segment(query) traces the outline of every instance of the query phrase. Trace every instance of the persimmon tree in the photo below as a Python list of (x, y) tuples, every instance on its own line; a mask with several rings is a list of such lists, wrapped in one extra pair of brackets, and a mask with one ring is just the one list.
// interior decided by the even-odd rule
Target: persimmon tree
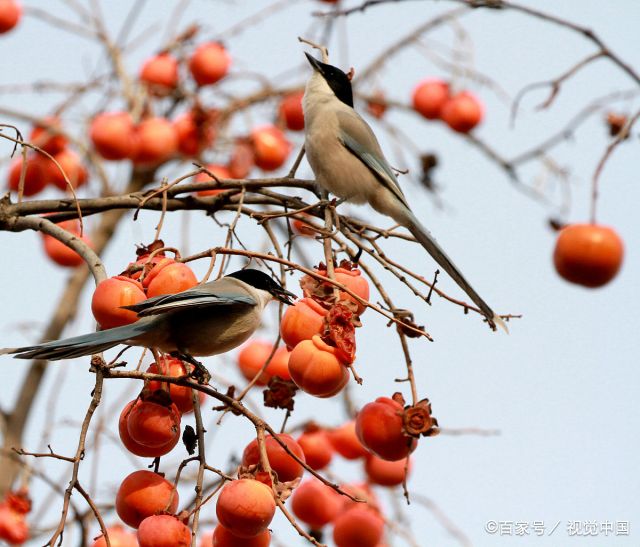
[[(225, 25), (225, 4), (217, 5), (215, 30), (180, 1), (161, 20), (166, 32), (148, 31), (138, 18), (146, 3), (138, 0), (114, 24), (109, 3), (63, 1), (64, 15), (53, 8), (0, 0), (0, 30), (5, 41), (20, 33), (23, 20), (36, 20), (72, 44), (91, 43), (98, 58), (85, 79), (3, 83), (1, 93), (25, 98), (23, 103), (0, 100), (1, 147), (7, 191), (0, 201), (0, 229), (7, 232), (40, 231), (45, 257), (70, 272), (49, 320), (29, 341), (59, 339), (82, 308), (84, 286), (91, 286), (91, 313), (101, 329), (135, 322), (137, 314), (122, 308), (155, 296), (180, 292), (249, 264), (269, 272), (301, 297), (291, 308), (275, 307), (258, 336), (233, 355), (204, 359), (212, 379), (196, 374), (192, 365), (151, 349), (130, 348), (69, 363), (30, 362), (13, 403), (3, 397), (0, 538), (12, 544), (73, 542), (85, 545), (285, 545), (272, 521), (278, 511), (305, 543), (378, 546), (398, 540), (410, 545), (424, 544), (397, 519), (397, 490), (409, 501), (434, 507), (411, 489), (411, 470), (420, 464), (420, 445), (437, 442), (435, 434), (493, 434), (492, 430), (440, 428), (426, 387), (416, 381), (415, 367), (426, 361), (433, 328), (421, 325), (425, 310), (434, 303), (459, 310), (456, 321), (479, 323), (485, 336), (494, 336), (479, 310), (449, 288), (412, 237), (386, 219), (340, 203), (318, 190), (304, 161), (302, 95), (309, 70), (301, 60), (285, 68), (278, 60), (257, 69), (238, 52), (247, 49), (246, 33), (253, 29), (255, 49), (275, 38), (262, 26), (277, 18), (291, 18), (302, 39), (285, 47), (312, 50), (330, 46), (334, 65), (347, 55), (346, 24), (356, 16), (365, 27), (369, 16), (391, 0), (283, 2), (267, 3), (242, 20)], [(601, 156), (593, 168), (590, 195), (592, 213), (577, 242), (571, 239), (575, 226), (562, 229), (554, 260), (561, 276), (590, 287), (611, 281), (622, 264), (622, 243), (614, 229), (598, 226), (596, 211), (600, 180), (615, 149), (627, 145), (640, 112), (624, 111), (640, 93), (640, 74), (593, 30), (534, 7), (502, 0), (457, 0), (446, 6), (424, 1), (424, 17), (411, 32), (380, 41), (364, 66), (355, 66), (352, 80), (358, 104), (385, 144), (409, 196), (425, 194), (441, 205), (435, 167), (448, 160), (447, 151), (424, 147), (403, 126), (403, 117), (447, 128), (476, 159), (494, 164), (527, 201), (536, 200), (558, 230), (567, 221), (569, 180), (555, 156), (589, 119), (606, 114)], [(572, 78), (598, 60), (627, 78), (629, 86), (579, 105), (565, 126), (549, 130), (543, 140), (511, 154), (480, 132), (484, 119), (495, 114), (483, 107), (482, 92), (505, 98), (499, 73), (481, 74), (471, 63), (473, 24), (465, 25), (469, 13), (484, 11), (521, 13), (535, 25), (553, 25), (559, 39), (574, 34), (589, 43), (590, 53), (545, 81), (523, 83), (504, 109), (520, 132), (527, 129), (518, 119), (538, 89), (545, 93), (538, 110), (550, 110)], [(47, 420), (36, 411), (43, 381), (56, 367), (72, 367), (93, 382), (83, 413), (71, 423), (73, 444), (32, 446), (23, 441), (28, 421)], [(359, 362), (359, 345), (397, 345), (404, 359), (403, 374), (387, 372), (384, 392), (370, 392), (366, 379), (386, 363)], [(402, 62), (418, 50), (429, 62), (400, 99), (384, 79), (385, 65)], [(217, 430), (235, 431), (235, 458), (216, 449)], [(130, 473), (115, 476), (109, 465), (111, 453), (127, 454)], [(40, 497), (29, 498), (40, 481), (52, 490), (48, 503), (61, 512), (43, 510)], [(318, 404), (344, 408), (342, 421), (325, 421)], [(339, 468), (344, 460), (357, 462), (365, 483)], [(503, 319), (517, 331), (520, 310), (499, 310)], [(35, 113), (28, 105), (30, 95), (44, 96), (45, 111)], [(557, 186), (532, 183), (531, 169), (558, 182)], [(464, 534), (444, 517), (441, 524), (464, 544)], [(49, 410), (73, 393), (52, 391)], [(206, 237), (185, 237), (193, 221)], [(117, 237), (134, 228), (137, 246)], [(379, 322), (381, 335), (369, 335), (367, 322)], [(144, 49), (144, 61), (136, 67), (129, 58)], [(359, 390), (367, 404), (354, 405), (354, 391)], [(52, 478), (52, 465), (63, 465), (60, 477)], [(403, 2), (397, 2), (397, 18), (403, 17)], [(121, 526), (137, 528), (137, 538)]]

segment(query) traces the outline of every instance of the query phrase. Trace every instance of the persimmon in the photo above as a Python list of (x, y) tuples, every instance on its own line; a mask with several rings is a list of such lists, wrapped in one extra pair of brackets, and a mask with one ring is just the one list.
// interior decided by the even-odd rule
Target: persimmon
[(170, 444), (176, 444), (180, 436), (180, 414), (175, 404), (166, 406), (147, 400), (142, 400), (130, 410), (127, 419), (127, 429), (130, 436), (136, 443), (152, 447), (165, 447)]
[(136, 304), (146, 299), (142, 285), (136, 280), (123, 276), (115, 276), (107, 279), (99, 283), (94, 292), (92, 299), (91, 307), (94, 317), (103, 329), (111, 328), (132, 323), (138, 320), (137, 314), (130, 310), (123, 309), (122, 307)]
[(360, 458), (369, 454), (368, 450), (361, 443), (356, 433), (356, 425), (354, 420), (347, 422), (339, 427), (332, 429), (327, 432), (329, 440), (336, 452), (346, 459), (352, 460)]
[[(249, 340), (242, 348), (238, 354), (237, 360), (240, 371), (247, 380), (252, 380), (263, 366), (271, 354), (273, 347), (273, 343), (262, 340)], [(270, 380), (273, 376), (277, 376), (284, 380), (289, 380), (290, 376), (288, 368), (289, 353), (286, 348), (280, 346), (275, 352), (265, 371), (260, 375), (254, 384), (260, 386), (267, 385)]]
[(139, 79), (146, 84), (148, 89), (151, 94), (162, 97), (170, 94), (177, 86), (179, 77), (178, 74), (178, 61), (174, 56), (168, 53), (164, 52), (147, 59), (140, 70)]
[(253, 148), (255, 165), (265, 171), (273, 171), (281, 167), (287, 159), (291, 149), (291, 145), (281, 130), (274, 126), (265, 126), (254, 129), (251, 134), (251, 141)]
[(313, 469), (318, 471), (323, 469), (329, 465), (333, 457), (334, 451), (330, 442), (326, 431), (322, 429), (318, 429), (303, 432), (298, 438), (297, 441), (304, 453), (306, 463)]
[[(219, 179), (231, 179), (233, 178), (228, 168), (219, 164), (208, 164), (205, 168)], [(199, 183), (210, 183), (215, 180), (209, 174), (202, 172), (195, 177), (194, 182)], [(216, 195), (225, 191), (222, 189), (214, 189), (200, 190), (196, 194), (200, 196), (207, 196)]]
[(14, 510), (4, 501), (0, 505), (0, 540), (3, 540), (12, 545), (20, 545), (27, 541), (29, 537), (29, 527), (24, 514)]
[(239, 479), (227, 483), (222, 489), (219, 495), (216, 506), (216, 513), (219, 523), (234, 535), (243, 538), (250, 538), (262, 533), (267, 529), (275, 513), (276, 505), (271, 488), (256, 480), (250, 479)]
[(103, 158), (109, 160), (120, 160), (130, 158), (135, 154), (137, 146), (137, 140), (135, 132), (135, 127), (131, 115), (127, 112), (113, 112), (98, 114), (92, 121), (90, 127), (90, 138), (97, 152)]
[[(115, 525), (107, 528), (107, 532), (111, 546), (112, 547), (138, 547), (138, 542), (135, 534), (125, 530), (123, 526), (119, 525)], [(105, 536), (101, 535), (96, 538), (91, 547), (107, 547)]]
[(32, 130), (28, 141), (52, 155), (58, 154), (63, 151), (68, 143), (68, 138), (56, 130), (61, 130), (61, 123), (58, 117), (52, 116), (48, 116), (42, 120), (48, 127), (44, 125), (36, 125)]
[(269, 547), (271, 540), (271, 532), (267, 529), (255, 536), (248, 538), (243, 538), (235, 535), (223, 526), (218, 524), (215, 529), (212, 537), (208, 544), (199, 546), (202, 547)]
[[(406, 459), (391, 461), (382, 459), (372, 454), (365, 459), (365, 472), (369, 481), (374, 484), (390, 487), (402, 484), (405, 478), (405, 467)], [(408, 470), (409, 472), (411, 468), (411, 460), (410, 463)]]
[(361, 443), (372, 452), (381, 458), (390, 461), (402, 460), (417, 447), (417, 440), (404, 434), (402, 414), (403, 408), (401, 404), (390, 398), (380, 397), (374, 401), (363, 406), (356, 417), (356, 433)]
[(133, 439), (129, 433), (128, 428), (128, 419), (131, 412), (135, 405), (143, 404), (141, 400), (134, 400), (127, 403), (120, 414), (118, 426), (119, 436), (123, 444), (128, 451), (140, 457), (158, 457), (169, 453), (176, 445), (179, 441), (180, 435), (171, 438), (165, 445), (155, 446), (149, 446), (138, 442)]
[(86, 168), (82, 163), (78, 154), (70, 149), (66, 148), (53, 156), (60, 166), (59, 168), (53, 161), (47, 159), (47, 164), (49, 165), (48, 182), (54, 185), (61, 190), (68, 190), (68, 185), (60, 169), (64, 171), (74, 190), (84, 185), (88, 179), (88, 172)]
[(440, 117), (442, 109), (450, 96), (450, 90), (447, 82), (437, 79), (428, 79), (419, 83), (414, 89), (412, 99), (414, 109), (424, 117), (428, 119), (436, 119)]
[(479, 124), (483, 117), (483, 107), (479, 100), (471, 93), (467, 91), (463, 91), (449, 98), (443, 106), (440, 114), (443, 121), (452, 129), (457, 132), (463, 133), (467, 133)]
[[(297, 218), (291, 218), (291, 225), (295, 233), (301, 236), (310, 238), (314, 238), (318, 234), (317, 230), (313, 228), (311, 224)], [(303, 212), (298, 214), (306, 218), (317, 221), (319, 219)]]
[[(74, 250), (53, 236), (43, 233), (42, 238), (45, 252), (50, 259), (60, 266), (69, 267), (76, 267), (84, 264), (84, 259)], [(58, 224), (59, 227), (69, 232), (83, 241), (91, 247), (91, 242), (88, 237), (84, 234), (80, 238), (79, 229), (79, 221), (64, 221)]]
[[(29, 197), (37, 194), (45, 188), (48, 182), (49, 174), (49, 170), (45, 160), (46, 158), (40, 154), (28, 155), (26, 162), (26, 167), (23, 190), (23, 195)], [(22, 157), (17, 157), (10, 163), (8, 178), (8, 187), (11, 191), (18, 192), (22, 167)]]
[[(361, 274), (361, 270), (356, 267), (339, 266), (334, 268), (335, 280), (346, 287), (355, 294), (364, 300), (368, 302), (370, 293), (369, 285), (367, 281)], [(340, 300), (352, 302), (357, 306), (356, 314), (361, 315), (366, 310), (366, 306), (357, 301), (357, 299), (344, 291), (340, 291)], [(327, 277), (327, 273), (326, 269), (316, 269), (316, 272), (323, 276)], [(333, 290), (333, 286), (326, 282), (323, 284), (327, 292)], [(304, 294), (307, 298), (312, 296), (308, 288), (304, 288)]]
[(292, 496), (291, 505), (291, 509), (297, 518), (308, 525), (312, 530), (320, 530), (322, 527), (331, 522), (338, 516), (343, 506), (342, 496), (330, 487), (324, 484), (316, 478), (312, 478), (304, 481), (296, 488)]
[(189, 69), (194, 79), (199, 86), (214, 84), (224, 77), (228, 72), (231, 62), (231, 58), (222, 44), (215, 42), (208, 42), (200, 45), (194, 52), (189, 61)]
[(333, 537), (336, 547), (377, 547), (383, 538), (384, 532), (384, 521), (380, 514), (372, 509), (367, 507), (355, 506), (349, 508), (342, 513), (334, 520)]
[(340, 392), (349, 380), (349, 373), (347, 367), (339, 360), (337, 348), (328, 345), (318, 335), (314, 335), (311, 340), (303, 340), (295, 346), (289, 358), (289, 370), (291, 378), (298, 387), (307, 393), (322, 398), (330, 397)]
[(140, 274), (135, 277), (132, 275), (135, 279), (139, 279), (146, 291), (153, 280), (160, 272), (164, 268), (176, 262), (175, 259), (166, 256), (162, 253), (154, 255), (151, 259), (149, 255), (143, 255), (136, 260), (135, 264), (143, 266), (144, 275)]
[(624, 247), (622, 239), (612, 228), (606, 226), (594, 224), (575, 224), (564, 227), (559, 233), (554, 250), (553, 259), (556, 270), (562, 278), (570, 282), (592, 288), (600, 287), (608, 283), (616, 276), (622, 265), (624, 254)]
[(289, 348), (293, 348), (300, 342), (304, 340), (309, 340), (315, 335), (322, 334), (325, 327), (325, 317), (328, 311), (311, 298), (304, 298), (299, 300), (292, 306), (288, 306), (282, 318), (280, 325), (280, 330), (281, 336), (284, 342)]
[(367, 110), (374, 118), (381, 119), (384, 115), (387, 109), (387, 104), (385, 98), (384, 93), (380, 91), (376, 91), (371, 98), (367, 103)]
[(216, 137), (216, 132), (215, 121), (217, 114), (216, 110), (205, 111), (201, 109), (193, 109), (178, 116), (173, 122), (173, 126), (178, 138), (178, 148), (180, 153), (188, 157), (196, 157), (212, 145)]
[(234, 146), (227, 167), (234, 179), (245, 179), (250, 173), (255, 164), (255, 156), (253, 147), (247, 140), (239, 139)]
[(282, 99), (279, 106), (279, 114), (288, 129), (295, 131), (300, 131), (304, 129), (304, 115), (302, 105), (302, 100), (304, 93), (301, 91), (285, 95)]
[(162, 295), (179, 293), (196, 286), (199, 281), (189, 266), (183, 263), (178, 262), (174, 262), (154, 270), (155, 273), (149, 281), (147, 287), (147, 296), (149, 298)]
[(191, 531), (188, 527), (175, 516), (166, 514), (160, 515), (153, 515), (146, 518), (141, 522), (138, 528), (137, 535), (138, 542), (140, 547), (190, 547), (192, 538)]
[[(148, 382), (147, 389), (152, 392), (162, 389), (168, 390), (171, 400), (182, 414), (193, 412), (193, 401), (192, 397), (193, 389), (188, 387), (168, 383), (164, 384), (156, 380)], [(191, 370), (192, 366), (176, 358), (165, 356), (160, 359), (158, 363), (154, 362), (148, 367), (147, 372), (155, 374), (159, 374), (178, 378), (187, 376)], [(198, 391), (199, 403), (202, 405), (207, 396), (202, 392)]]
[(145, 290), (149, 283), (148, 277), (157, 265), (166, 261), (170, 261), (167, 263), (172, 263), (176, 261), (169, 258), (162, 253), (156, 254), (151, 257), (149, 253), (140, 255), (135, 262), (129, 263), (123, 275), (139, 281), (142, 277), (142, 283)]
[(8, 32), (16, 26), (20, 20), (22, 15), (22, 9), (20, 4), (15, 0), (0, 0), (0, 34)]
[(177, 510), (179, 499), (178, 493), (171, 483), (158, 474), (145, 470), (140, 470), (132, 473), (123, 480), (117, 492), (115, 505), (118, 515), (122, 521), (133, 528), (137, 528), (144, 519), (155, 514), (166, 511), (173, 513)]
[(143, 120), (135, 127), (135, 137), (136, 141), (135, 152), (132, 156), (133, 161), (138, 165), (147, 166), (154, 166), (162, 163), (168, 160), (177, 152), (178, 146), (178, 138), (174, 127), (169, 120), (159, 117), (151, 117)]
[(367, 482), (362, 482), (360, 483), (349, 483), (340, 485), (340, 489), (344, 492), (362, 501), (357, 502), (345, 496), (342, 497), (344, 509), (354, 506), (362, 506), (362, 503), (367, 504), (363, 506), (370, 507), (375, 510), (379, 510), (380, 504), (378, 498), (372, 488), (371, 484)]
[[(265, 439), (265, 447), (269, 463), (272, 469), (277, 474), (278, 482), (287, 482), (292, 481), (302, 476), (304, 470), (303, 466), (292, 457), (285, 450), (276, 440), (273, 436), (269, 435)], [(242, 465), (246, 467), (259, 464), (260, 460), (260, 454), (257, 439), (255, 439), (247, 445), (243, 452), (242, 461)], [(289, 434), (278, 434), (277, 438), (285, 444), (291, 452), (297, 456), (300, 460), (305, 461), (304, 452), (298, 443)]]

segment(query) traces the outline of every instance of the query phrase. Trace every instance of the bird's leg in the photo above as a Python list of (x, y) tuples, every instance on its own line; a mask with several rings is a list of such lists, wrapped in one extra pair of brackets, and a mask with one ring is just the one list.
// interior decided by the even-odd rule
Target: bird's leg
[(178, 351), (170, 353), (170, 355), (188, 363), (194, 365), (194, 370), (190, 374), (198, 383), (203, 384), (208, 384), (211, 378), (211, 375), (204, 365), (189, 354)]

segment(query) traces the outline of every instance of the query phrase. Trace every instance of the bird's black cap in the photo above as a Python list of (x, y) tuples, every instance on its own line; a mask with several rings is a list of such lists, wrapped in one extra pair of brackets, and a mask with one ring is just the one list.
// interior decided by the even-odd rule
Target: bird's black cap
[(315, 71), (321, 74), (331, 88), (338, 99), (349, 106), (353, 108), (353, 95), (351, 82), (347, 74), (335, 66), (323, 63), (319, 61), (309, 54), (305, 52), (307, 58)]
[(228, 277), (232, 277), (240, 280), (257, 289), (266, 291), (273, 295), (278, 300), (289, 305), (293, 303), (291, 299), (297, 296), (283, 288), (280, 284), (267, 274), (259, 270), (247, 268), (228, 274)]

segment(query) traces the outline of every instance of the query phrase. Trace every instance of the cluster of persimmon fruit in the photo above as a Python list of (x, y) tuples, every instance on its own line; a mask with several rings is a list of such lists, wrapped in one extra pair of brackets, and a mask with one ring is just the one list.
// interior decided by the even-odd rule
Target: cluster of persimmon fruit
[[(276, 494), (284, 503), (289, 496), (292, 513), (316, 536), (327, 526), (331, 526), (335, 544), (339, 547), (382, 547), (386, 521), (371, 485), (390, 487), (404, 483), (410, 466), (409, 456), (417, 446), (417, 439), (407, 434), (404, 421), (404, 402), (399, 393), (390, 398), (382, 396), (364, 406), (354, 419), (334, 429), (308, 422), (296, 438), (286, 433), (266, 436), (264, 448), (271, 473), (264, 469), (257, 438), (248, 443), (243, 452), (237, 479), (224, 483), (216, 501), (217, 528), (201, 540), (201, 547), (268, 546), (271, 540), (269, 527), (276, 510)], [(273, 345), (265, 341), (251, 340), (238, 352), (239, 371), (256, 385), (263, 386), (273, 380), (292, 381), (303, 391), (318, 397), (329, 397), (339, 392), (348, 380), (347, 364), (353, 361), (355, 348), (344, 344), (342, 328), (332, 325), (329, 319), (338, 307), (348, 317), (359, 317), (366, 307), (345, 290), (335, 294), (331, 284), (304, 277), (301, 282), (305, 296), (288, 309), (281, 321), (281, 335), (286, 345), (273, 352)], [(138, 530), (135, 535), (119, 525), (108, 529), (112, 546), (175, 547), (190, 545), (189, 512), (178, 512), (179, 496), (176, 486), (159, 474), (145, 469), (132, 472), (120, 484), (116, 497), (116, 512), (123, 523)], [(96, 288), (92, 301), (92, 313), (102, 328), (120, 326), (136, 320), (135, 314), (121, 307), (141, 302), (145, 298), (184, 291), (197, 283), (196, 277), (186, 264), (165, 256), (162, 241), (138, 249), (136, 259), (119, 275), (101, 282)], [(119, 436), (125, 448), (136, 456), (158, 458), (176, 448), (181, 436), (181, 416), (193, 411), (194, 401), (202, 405), (203, 396), (194, 397), (192, 388), (147, 380), (139, 396), (125, 405), (119, 417)], [(337, 489), (314, 477), (303, 480), (304, 464), (316, 471), (326, 469), (336, 453), (348, 460), (361, 460), (367, 480), (364, 484), (346, 484)], [(368, 300), (369, 288), (356, 265), (345, 262), (335, 266), (335, 279), (363, 300)], [(170, 356), (162, 356), (148, 367), (147, 372), (186, 378), (191, 371), (190, 365)], [(106, 546), (104, 537), (98, 537), (92, 547)], [(315, 270), (320, 276), (327, 276), (326, 268), (321, 265)], [(337, 341), (329, 334), (333, 327), (340, 331)]]

